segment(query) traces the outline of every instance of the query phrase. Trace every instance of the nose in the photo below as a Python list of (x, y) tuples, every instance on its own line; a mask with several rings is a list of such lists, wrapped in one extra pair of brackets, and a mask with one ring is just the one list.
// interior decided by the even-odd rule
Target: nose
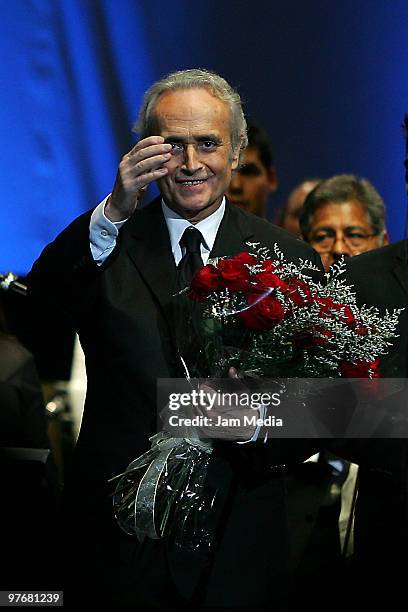
[(352, 255), (352, 253), (349, 247), (345, 241), (343, 236), (336, 234), (336, 237), (333, 244), (332, 249), (332, 254), (333, 256), (338, 258), (342, 255)]
[(241, 177), (239, 172), (235, 172), (232, 176), (229, 186), (228, 191), (231, 195), (241, 195), (243, 191), (242, 186), (242, 182)]
[(320, 255), (326, 272), (328, 272), (332, 264), (337, 261), (343, 256), (348, 257), (352, 255), (351, 251), (344, 239), (339, 233), (336, 233), (336, 236), (330, 251)]
[(184, 155), (184, 162), (182, 168), (184, 172), (188, 172), (190, 174), (194, 174), (195, 172), (203, 167), (199, 156), (196, 147), (192, 144), (187, 144), (185, 148)]

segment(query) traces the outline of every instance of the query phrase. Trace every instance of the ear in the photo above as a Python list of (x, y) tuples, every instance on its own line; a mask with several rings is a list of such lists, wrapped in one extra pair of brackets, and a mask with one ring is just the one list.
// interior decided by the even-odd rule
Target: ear
[(390, 243), (389, 236), (387, 230), (384, 231), (383, 240), (383, 246), (385, 246), (389, 244)]
[(232, 151), (231, 168), (234, 173), (238, 168), (239, 166), (239, 161), (241, 150), (240, 143), (236, 148), (236, 149)]
[(276, 191), (278, 187), (278, 180), (277, 171), (275, 167), (276, 166), (270, 166), (267, 170), (268, 181), (269, 185), (269, 192), (271, 193)]

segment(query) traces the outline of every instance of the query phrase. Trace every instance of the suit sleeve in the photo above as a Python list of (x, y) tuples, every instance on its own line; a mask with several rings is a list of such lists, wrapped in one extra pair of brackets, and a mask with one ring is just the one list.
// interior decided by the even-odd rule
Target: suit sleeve
[[(68, 325), (77, 331), (97, 303), (98, 295), (98, 280), (100, 272), (91, 254), (89, 236), (89, 225), (91, 213), (89, 211), (77, 219), (69, 226), (51, 243), (46, 247), (34, 264), (27, 278), (26, 321), (23, 339), (28, 348), (36, 355), (43, 341), (45, 332), (53, 325)], [(55, 346), (49, 350), (58, 350)]]

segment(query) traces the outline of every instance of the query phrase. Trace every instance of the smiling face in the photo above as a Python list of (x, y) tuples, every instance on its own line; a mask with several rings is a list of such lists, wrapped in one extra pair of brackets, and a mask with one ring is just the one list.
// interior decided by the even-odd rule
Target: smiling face
[(249, 145), (245, 151), (244, 165), (233, 175), (227, 194), (231, 202), (252, 213), (262, 217), (266, 216), (266, 206), (269, 195), (276, 190), (277, 186), (276, 170), (272, 167), (266, 168), (261, 160), (259, 150), (255, 147)]
[(220, 205), (231, 178), (231, 173), (238, 165), (239, 149), (233, 153), (230, 140), (230, 111), (228, 105), (214, 96), (205, 89), (198, 89), (175, 90), (167, 92), (160, 97), (154, 109), (155, 132), (173, 145), (172, 157), (165, 165), (169, 173), (158, 181), (160, 191), (168, 206), (191, 221), (199, 221), (213, 213)]

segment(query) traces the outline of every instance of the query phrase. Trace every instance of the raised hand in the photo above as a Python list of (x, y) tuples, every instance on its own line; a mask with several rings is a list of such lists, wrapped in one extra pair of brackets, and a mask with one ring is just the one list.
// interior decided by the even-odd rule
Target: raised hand
[(160, 136), (149, 136), (136, 144), (122, 159), (119, 166), (113, 190), (105, 207), (105, 214), (113, 222), (124, 220), (132, 215), (143, 195), (148, 185), (155, 180), (161, 178), (167, 174), (167, 169), (162, 165), (170, 159), (171, 144), (164, 144), (164, 139)]

